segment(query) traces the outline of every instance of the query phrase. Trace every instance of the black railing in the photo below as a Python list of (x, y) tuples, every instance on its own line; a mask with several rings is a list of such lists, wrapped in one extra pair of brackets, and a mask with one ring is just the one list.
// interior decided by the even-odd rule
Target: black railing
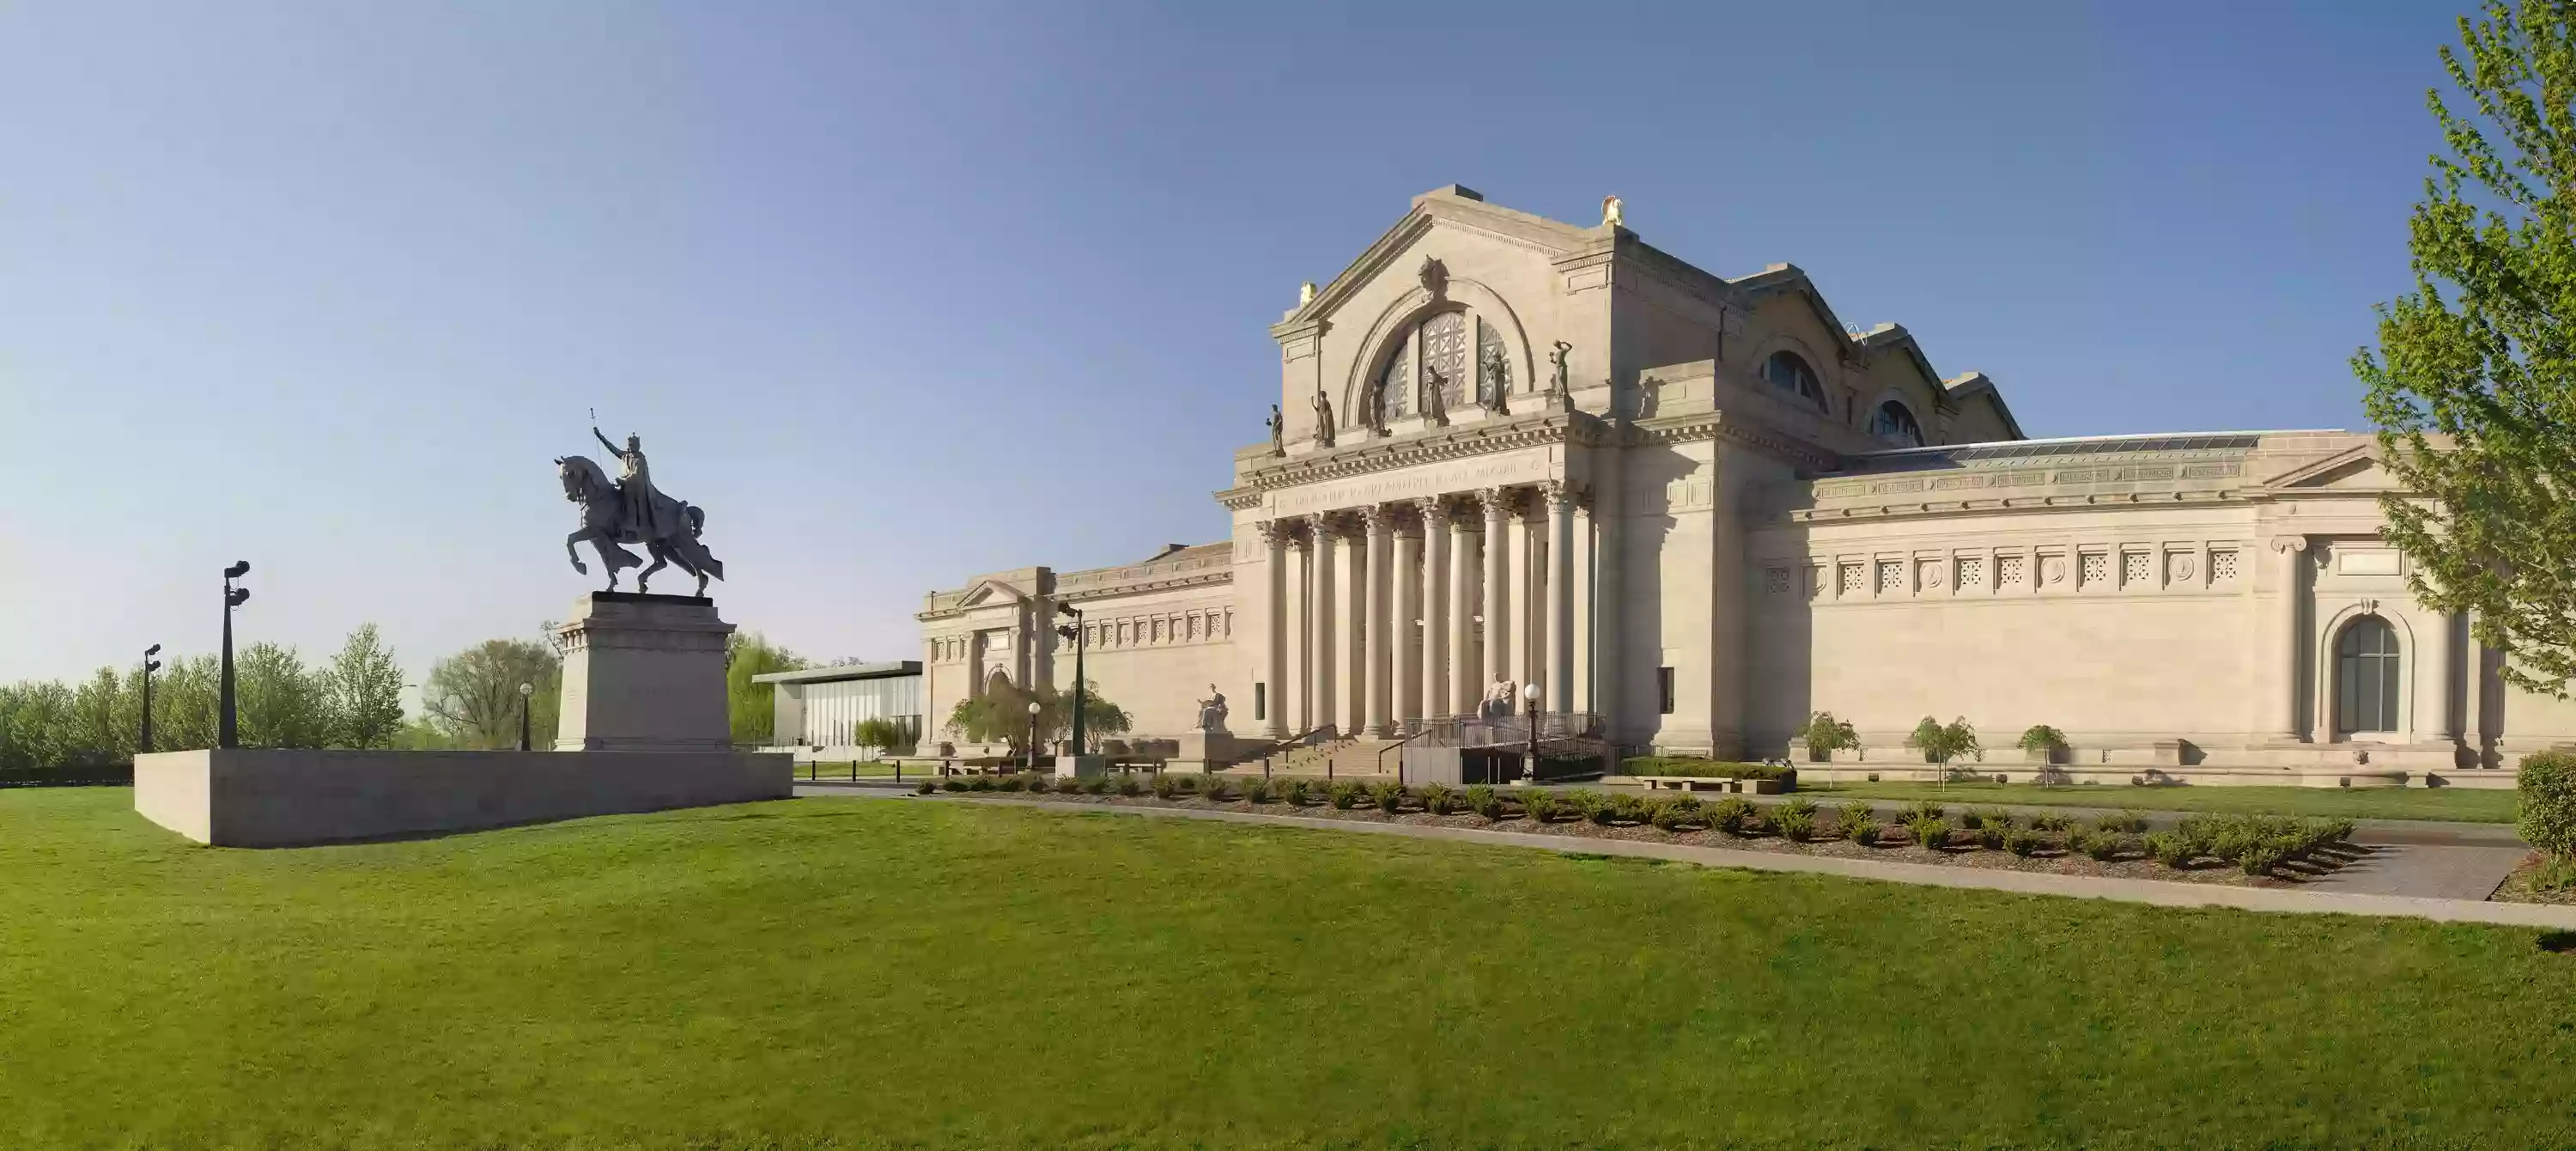
[(1531, 739), (1534, 720), (1539, 740), (1600, 740), (1603, 726), (1599, 713), (1579, 712), (1541, 712), (1534, 715), (1525, 713), (1435, 717), (1427, 721), (1425, 730), (1415, 737), (1424, 746), (1451, 747), (1526, 747)]

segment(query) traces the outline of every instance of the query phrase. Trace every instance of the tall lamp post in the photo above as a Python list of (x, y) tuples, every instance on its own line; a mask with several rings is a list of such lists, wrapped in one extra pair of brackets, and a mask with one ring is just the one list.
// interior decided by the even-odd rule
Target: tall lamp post
[(517, 751), (531, 751), (530, 718), (530, 706), (534, 689), (531, 683), (523, 682), (517, 687), (522, 701)]
[(219, 724), (218, 747), (228, 749), (238, 747), (236, 703), (236, 682), (231, 618), (233, 609), (246, 601), (250, 595), (249, 589), (233, 587), (233, 581), (244, 577), (251, 568), (247, 561), (237, 561), (224, 570), (224, 609), (219, 691)]
[(1076, 647), (1075, 690), (1071, 719), (1070, 745), (1075, 756), (1083, 755), (1087, 746), (1085, 742), (1085, 698), (1087, 694), (1084, 660), (1087, 635), (1083, 626), (1083, 613), (1069, 604), (1058, 603), (1058, 613), (1073, 617), (1074, 624), (1058, 626), (1057, 635), (1074, 642)]
[(1028, 769), (1033, 772), (1035, 767), (1037, 741), (1038, 719), (1043, 706), (1033, 698), (1027, 705), (1029, 720), (1029, 731), (1026, 756)]
[(163, 648), (157, 642), (146, 649), (142, 669), (141, 698), (141, 717), (138, 747), (138, 754), (150, 754), (153, 748), (151, 698), (152, 674), (164, 665), (153, 659)]
[(1523, 783), (1534, 784), (1538, 782), (1539, 772), (1539, 735), (1541, 687), (1536, 681), (1524, 685), (1523, 694), (1527, 704), (1528, 745)]

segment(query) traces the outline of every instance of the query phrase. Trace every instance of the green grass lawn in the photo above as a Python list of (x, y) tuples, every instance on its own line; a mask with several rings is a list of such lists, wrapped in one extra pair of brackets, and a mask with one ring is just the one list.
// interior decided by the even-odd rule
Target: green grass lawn
[(921, 800), (819, 799), (570, 823), (404, 843), (271, 852), (191, 847), (131, 814), (124, 789), (0, 791), (0, 1146), (236, 1147), (1213, 1146), (2544, 1146), (2576, 1142), (2576, 956), (2544, 953), (2530, 929), (2172, 909), (1728, 871), (1338, 833)]
[(1952, 783), (1944, 788), (1931, 783), (1894, 782), (1825, 784), (1801, 779), (1799, 791), (1820, 799), (1839, 796), (1904, 800), (1935, 798), (1958, 804), (2012, 804), (2231, 813), (2248, 813), (2504, 823), (2514, 822), (2516, 796), (2512, 790), (2394, 788), (2353, 790), (2291, 787), (2227, 786), (2173, 786), (2151, 787), (2103, 785), (2041, 787), (2028, 784)]

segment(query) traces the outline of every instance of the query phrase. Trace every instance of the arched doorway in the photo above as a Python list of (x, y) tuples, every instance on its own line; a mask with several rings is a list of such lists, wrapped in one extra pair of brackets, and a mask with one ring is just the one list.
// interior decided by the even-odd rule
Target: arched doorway
[(2338, 737), (2396, 733), (2404, 727), (2399, 711), (2402, 660), (2397, 635), (2387, 620), (2375, 615), (2362, 615), (2349, 622), (2338, 636), (2335, 648), (2334, 729)]

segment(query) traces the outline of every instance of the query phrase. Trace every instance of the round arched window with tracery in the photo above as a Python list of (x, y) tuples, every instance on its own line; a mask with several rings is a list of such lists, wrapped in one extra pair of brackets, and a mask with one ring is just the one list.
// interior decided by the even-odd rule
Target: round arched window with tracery
[(1382, 398), (1384, 415), (1391, 420), (1419, 412), (1422, 389), (1436, 383), (1440, 389), (1443, 410), (1455, 410), (1466, 400), (1471, 382), (1479, 376), (1478, 364), (1487, 358), (1485, 344), (1499, 351), (1503, 341), (1482, 319), (1476, 320), (1477, 354), (1471, 358), (1468, 337), (1469, 314), (1461, 310), (1439, 312), (1403, 329), (1391, 342), (1372, 384)]

